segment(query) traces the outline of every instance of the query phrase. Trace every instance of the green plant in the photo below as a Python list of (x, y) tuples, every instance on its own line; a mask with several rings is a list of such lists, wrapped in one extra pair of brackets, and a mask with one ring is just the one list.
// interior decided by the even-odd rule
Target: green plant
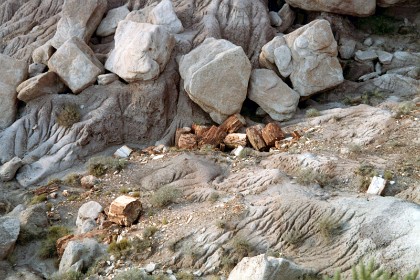
[(84, 277), (83, 273), (77, 271), (71, 270), (61, 273), (58, 273), (54, 274), (51, 278), (51, 280), (80, 280), (84, 279)]
[(138, 191), (134, 191), (136, 192), (132, 192), (131, 195), (132, 197), (139, 198), (140, 196), (140, 192)]
[(69, 201), (75, 201), (79, 199), (80, 197), (78, 195), (74, 194), (67, 197), (68, 202)]
[(41, 246), (39, 250), (39, 256), (42, 258), (50, 258), (58, 256), (56, 248), (56, 243), (58, 239), (65, 236), (70, 234), (70, 230), (64, 226), (60, 226), (56, 225), (57, 226), (53, 226), (48, 229), (46, 238), (43, 242), (42, 240)]
[(123, 159), (119, 159), (111, 157), (105, 157), (99, 156), (101, 157), (95, 157), (91, 158), (88, 162), (88, 170), (89, 174), (98, 177), (100, 177), (104, 175), (109, 172), (121, 171), (127, 164), (127, 160)]
[(34, 196), (29, 203), (31, 205), (33, 205), (44, 202), (45, 201), (47, 201), (47, 196), (46, 194), (42, 194), (40, 195)]
[(166, 206), (174, 202), (180, 195), (180, 191), (171, 186), (163, 186), (154, 193), (150, 199), (151, 204), (155, 207), (157, 207), (161, 208)]
[(69, 174), (64, 180), (64, 183), (69, 186), (75, 187), (79, 187), (81, 184), (80, 179), (81, 181), (81, 176), (79, 174), (71, 173), (73, 174)]
[(161, 222), (163, 225), (167, 225), (169, 222), (167, 218), (165, 217), (163, 217)]
[(180, 272), (176, 273), (176, 279), (179, 280), (194, 280), (194, 276), (190, 273), (184, 272)]
[(253, 248), (249, 241), (244, 238), (240, 236), (237, 236), (233, 239), (232, 244), (233, 250), (235, 255), (240, 259), (244, 258), (242, 257), (250, 256), (253, 251)]
[(47, 185), (60, 184), (63, 182), (61, 180), (57, 178), (52, 178), (54, 179), (50, 179), (47, 183)]
[(62, 110), (60, 112), (57, 117), (57, 124), (63, 127), (67, 128), (80, 121), (81, 117), (79, 110), (77, 106), (72, 104), (66, 104)]
[(222, 220), (218, 220), (217, 222), (216, 220), (216, 226), (220, 229), (225, 229), (226, 227), (226, 222)]
[(121, 194), (127, 194), (131, 191), (127, 188), (125, 187), (121, 187), (123, 188), (119, 188), (121, 189), (119, 190)]
[(389, 170), (385, 170), (383, 176), (385, 180), (389, 181), (393, 179), (393, 173)]
[(349, 147), (349, 149), (350, 153), (357, 154), (361, 153), (362, 151), (362, 147), (360, 145), (356, 144), (351, 144)]
[(113, 279), (116, 280), (152, 280), (156, 279), (152, 276), (148, 275), (143, 271), (137, 268), (132, 268), (128, 270), (123, 272), (118, 273)]
[(219, 198), (219, 193), (215, 192), (212, 192), (209, 198), (209, 200), (211, 203), (215, 203)]
[(147, 249), (152, 247), (152, 243), (150, 240), (146, 239), (141, 239), (137, 237), (133, 239), (131, 243), (132, 248), (131, 249), (133, 253), (138, 253), (136, 254), (144, 253), (146, 250)]
[(336, 220), (331, 217), (321, 219), (318, 223), (318, 228), (319, 232), (324, 239), (328, 240), (332, 238), (333, 236), (339, 232), (341, 228), (341, 224)]
[(48, 202), (47, 204), (46, 202), (46, 207), (47, 211), (51, 211), (54, 206), (54, 204), (50, 202)]
[(107, 252), (117, 257), (119, 257), (129, 250), (131, 246), (131, 245), (130, 241), (126, 239), (123, 239), (119, 242), (114, 242), (110, 243)]
[(222, 256), (220, 263), (223, 271), (224, 270), (226, 272), (230, 272), (236, 265), (238, 262), (234, 259), (229, 256)]
[(316, 109), (315, 108), (311, 108), (307, 110), (305, 114), (306, 117), (309, 118), (320, 116), (320, 112)]
[(297, 182), (302, 185), (310, 185), (316, 183), (320, 185), (322, 187), (329, 185), (331, 182), (331, 178), (325, 174), (313, 170), (307, 169), (303, 169), (298, 172), (296, 179)]
[(149, 226), (151, 227), (146, 227), (143, 231), (143, 238), (149, 238), (153, 236), (158, 230), (158, 228), (154, 226)]
[(378, 172), (376, 171), (374, 166), (367, 164), (361, 164), (355, 172), (355, 174), (361, 176), (361, 181), (359, 187), (359, 191), (362, 192), (366, 192), (370, 184), (371, 180), (371, 178), (378, 175)]
[(406, 101), (399, 104), (396, 110), (397, 118), (399, 118), (405, 115), (409, 115), (411, 112), (412, 111), (416, 108), (416, 104), (414, 102), (410, 101)]

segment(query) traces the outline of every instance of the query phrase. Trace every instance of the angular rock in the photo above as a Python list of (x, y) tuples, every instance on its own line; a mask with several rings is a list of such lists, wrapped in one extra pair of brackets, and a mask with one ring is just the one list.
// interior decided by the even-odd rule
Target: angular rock
[(301, 96), (307, 96), (336, 86), (343, 82), (344, 78), (340, 64), (337, 58), (337, 44), (332, 33), (331, 27), (327, 20), (315, 20), (291, 33), (284, 36), (278, 36), (264, 46), (260, 55), (260, 62), (264, 67), (275, 70), (274, 63), (282, 76), (286, 78), (290, 75), (294, 90), (298, 92)]
[(28, 70), (28, 74), (29, 78), (31, 78), (41, 74), (44, 72), (47, 66), (46, 65), (41, 63), (35, 63), (37, 62), (30, 64)]
[(28, 67), (26, 62), (17, 60), (13, 58), (6, 55), (0, 53), (0, 101), (0, 130), (4, 129), (13, 123), (15, 119), (17, 110), (17, 95), (16, 88), (20, 83), (26, 79), (28, 72)]
[(179, 141), (180, 136), (183, 134), (187, 134), (191, 133), (192, 129), (189, 127), (181, 127), (183, 128), (178, 128), (175, 133), (175, 145), (177, 145)]
[(299, 101), (300, 95), (289, 87), (289, 86), (280, 79), (274, 71), (266, 69), (256, 69), (252, 71), (249, 87), (248, 98), (255, 102), (275, 120), (280, 121), (286, 120), (291, 118), (295, 112)]
[(230, 133), (232, 134), (228, 134), (223, 141), (227, 148), (238, 148), (239, 146), (243, 146), (243, 147), (247, 145), (247, 138), (246, 134), (242, 133)]
[(111, 53), (105, 64), (106, 69), (116, 74), (128, 82), (144, 81), (156, 79), (164, 69), (170, 58), (173, 49), (175, 45), (175, 38), (163, 26), (153, 25), (146, 23), (139, 23), (126, 20), (122, 20), (118, 25), (115, 36), (115, 48)]
[(264, 255), (260, 255), (253, 257), (245, 257), (236, 265), (229, 275), (228, 280), (270, 280), (274, 279), (279, 280), (295, 280), (304, 279), (304, 276), (312, 273), (310, 271), (299, 266), (289, 260), (281, 258), (276, 258)]
[(47, 94), (56, 94), (64, 92), (66, 90), (66, 86), (63, 83), (59, 78), (57, 74), (53, 72), (48, 72), (46, 73), (40, 74), (32, 78), (27, 80), (19, 85), (17, 88), (18, 95), (17, 98), (27, 103), (31, 100)]
[(137, 220), (141, 212), (142, 208), (141, 202), (137, 199), (133, 197), (127, 196), (120, 196), (113, 201), (110, 206), (108, 214), (109, 220), (120, 225), (131, 226), (133, 222)]
[(379, 61), (383, 64), (390, 64), (392, 60), (393, 56), (393, 54), (385, 51), (378, 50), (376, 51)]
[(389, 7), (400, 4), (401, 3), (403, 3), (407, 1), (405, 0), (377, 0), (377, 5), (381, 7)]
[(340, 45), (338, 49), (340, 56), (343, 59), (349, 59), (353, 57), (356, 45), (356, 41), (355, 41), (351, 39), (344, 38), (340, 39)]
[(298, 0), (285, 0), (290, 5), (304, 10), (311, 11), (321, 11), (342, 14), (355, 16), (362, 17), (368, 16), (374, 14), (376, 6), (376, 0), (320, 0), (316, 1)]
[(246, 121), (244, 117), (243, 117), (239, 114), (234, 114), (226, 119), (220, 126), (219, 129), (227, 133), (233, 133), (237, 131), (241, 128), (246, 125)]
[(76, 223), (77, 227), (81, 227), (85, 221), (90, 219), (91, 220), (95, 221), (99, 216), (99, 214), (103, 211), (103, 207), (98, 203), (94, 201), (90, 201), (86, 203), (85, 203), (79, 208)]
[(16, 157), (15, 157), (11, 159), (11, 160), (0, 166), (0, 181), (10, 181), (14, 178), (17, 171), (23, 164), (22, 160), (20, 158)]
[(49, 41), (43, 45), (35, 49), (32, 54), (32, 58), (35, 63), (37, 63), (47, 65), (49, 60), (54, 53), (56, 49), (51, 45), (51, 40)]
[(267, 147), (264, 140), (262, 136), (262, 131), (263, 127), (260, 125), (254, 125), (256, 126), (248, 127), (246, 130), (246, 134), (250, 143), (255, 150), (260, 151), (264, 150)]
[(0, 260), (4, 260), (13, 249), (19, 234), (20, 230), (20, 224), (18, 219), (17, 218), (9, 217), (0, 217)]
[(21, 230), (20, 233), (21, 235), (24, 234), (26, 238), (30, 238), (31, 239), (40, 236), (48, 227), (48, 220), (46, 212), (46, 208), (45, 204), (37, 204), (29, 207), (20, 213), (20, 218), (19, 216)]
[(179, 19), (176, 14), (171, 0), (162, 0), (158, 5), (152, 9), (149, 16), (150, 20), (150, 23), (157, 25), (161, 25), (165, 27), (169, 32), (174, 33), (180, 33), (184, 31), (182, 23)]
[(381, 195), (386, 185), (386, 180), (380, 177), (374, 176), (372, 179), (372, 180), (367, 191), (368, 195), (369, 194)]
[(240, 112), (242, 104), (246, 97), (246, 93), (251, 70), (251, 65), (243, 49), (225, 40), (219, 40), (212, 38), (208, 38), (203, 43), (181, 58), (179, 62), (181, 76), (184, 80), (184, 88), (192, 100), (196, 103), (205, 111), (209, 113), (211, 118), (217, 123), (222, 123), (229, 116)]
[(187, 133), (189, 134), (184, 134), (180, 135), (177, 145), (180, 149), (196, 149), (197, 147), (197, 137), (195, 134)]
[(269, 147), (273, 147), (275, 144), (275, 142), (281, 140), (285, 138), (285, 133), (281, 130), (280, 126), (275, 123), (268, 123), (262, 130), (262, 136), (268, 148)]
[(79, 0), (66, 0), (62, 10), (62, 16), (57, 25), (57, 30), (50, 43), (55, 49), (59, 49), (66, 41), (74, 37), (78, 38), (86, 43), (88, 43), (91, 37), (100, 23), (107, 8), (107, 0), (85, 0), (82, 5)]
[(116, 157), (123, 158), (128, 158), (131, 154), (134, 151), (126, 145), (125, 145), (121, 147), (114, 153), (115, 158)]
[(126, 5), (110, 10), (109, 10), (106, 16), (101, 22), (98, 27), (96, 31), (96, 35), (104, 37), (109, 36), (115, 33), (117, 26), (120, 21), (125, 19), (125, 18), (130, 12)]
[(199, 143), (199, 147), (201, 147), (205, 145), (210, 145), (208, 146), (216, 147), (220, 145), (227, 134), (224, 130), (219, 127), (217, 127), (213, 125), (205, 132), (200, 142)]
[(73, 38), (65, 42), (53, 55), (48, 62), (48, 66), (50, 70), (58, 74), (58, 75), (62, 80), (75, 94), (79, 93), (96, 82), (97, 77), (104, 72), (104, 67), (96, 57), (91, 49), (81, 40), (74, 36)]
[(295, 19), (296, 15), (296, 14), (292, 9), (289, 4), (284, 4), (278, 13), (282, 21), (282, 23), (277, 27), (277, 31), (282, 33), (288, 29), (290, 27), (291, 27)]
[(110, 74), (104, 74), (100, 75), (97, 77), (97, 81), (99, 85), (107, 85), (113, 82), (118, 80), (119, 79), (118, 75), (117, 75), (113, 73), (108, 73)]
[(98, 243), (95, 239), (85, 238), (87, 239), (70, 241), (67, 246), (60, 261), (59, 270), (60, 274), (70, 270), (81, 271), (90, 267), (93, 262), (103, 254), (103, 251)]
[(370, 61), (375, 59), (379, 57), (378, 56), (375, 50), (368, 50), (364, 51), (358, 50), (355, 54), (355, 59), (358, 61)]

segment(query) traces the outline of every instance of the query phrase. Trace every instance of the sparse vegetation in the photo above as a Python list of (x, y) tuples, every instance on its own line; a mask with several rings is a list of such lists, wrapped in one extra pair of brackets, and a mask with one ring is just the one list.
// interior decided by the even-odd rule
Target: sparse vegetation
[(355, 174), (361, 176), (361, 179), (359, 187), (359, 191), (362, 192), (366, 192), (370, 184), (371, 180), (371, 178), (378, 175), (378, 172), (376, 171), (374, 166), (367, 164), (362, 164), (355, 172)]
[(349, 149), (350, 153), (355, 154), (360, 154), (362, 152), (362, 148), (361, 145), (355, 144), (351, 144), (349, 147)]
[(149, 238), (153, 236), (158, 230), (158, 228), (153, 226), (149, 226), (151, 227), (146, 227), (143, 231), (143, 238)]
[(383, 176), (385, 180), (389, 181), (393, 179), (393, 173), (389, 170), (385, 170)]
[(219, 198), (219, 193), (215, 192), (212, 192), (209, 198), (209, 200), (211, 203), (215, 203)]
[(148, 275), (143, 271), (137, 268), (132, 268), (128, 270), (120, 273), (115, 276), (114, 279), (115, 280), (134, 280), (132, 279), (139, 280), (155, 280), (155, 277), (150, 275)]
[(121, 187), (123, 188), (120, 188), (119, 192), (122, 194), (127, 194), (131, 191), (126, 187)]
[(226, 227), (226, 222), (222, 220), (218, 220), (216, 223), (216, 226), (220, 229), (225, 229)]
[(39, 250), (39, 256), (42, 258), (49, 258), (56, 257), (57, 255), (56, 245), (56, 241), (62, 237), (63, 237), (70, 234), (70, 230), (67, 228), (63, 226), (53, 226), (48, 229), (48, 232), (46, 238), (41, 244), (41, 246)]
[(73, 173), (71, 174), (70, 174), (65, 178), (64, 183), (65, 184), (72, 187), (79, 187), (81, 185), (80, 178), (81, 180), (81, 176), (78, 174)]
[(47, 201), (47, 196), (46, 194), (42, 194), (40, 195), (34, 196), (29, 203), (31, 205), (33, 205), (41, 203)]
[(240, 236), (236, 236), (233, 240), (232, 242), (233, 250), (236, 256), (242, 256), (238, 258), (240, 259), (239, 260), (243, 258), (243, 257), (250, 256), (253, 251), (253, 247), (252, 246), (248, 240)]
[(94, 157), (89, 160), (88, 165), (88, 170), (89, 174), (98, 177), (100, 177), (110, 172), (120, 171), (127, 165), (127, 161), (124, 159), (119, 159), (111, 157), (104, 157), (100, 156), (102, 157)]
[(301, 169), (297, 175), (296, 180), (299, 184), (304, 185), (309, 185), (317, 183), (318, 184), (322, 187), (324, 187), (330, 184), (331, 184), (331, 178), (325, 174), (323, 173), (318, 172), (314, 170), (306, 169)]
[(194, 280), (194, 278), (193, 274), (185, 272), (180, 272), (176, 273), (176, 279), (179, 280)]
[(394, 18), (389, 16), (381, 15), (372, 15), (372, 16), (360, 18), (357, 18), (356, 22), (356, 26), (361, 29), (366, 30), (368, 30), (374, 34), (382, 35), (387, 34), (395, 33), (398, 29), (399, 21)]
[(132, 192), (130, 195), (133, 197), (138, 198), (140, 197), (140, 192), (138, 191), (134, 191), (136, 192)]
[(151, 204), (155, 207), (157, 207), (161, 208), (167, 206), (175, 201), (180, 195), (180, 191), (175, 188), (171, 186), (163, 186), (157, 190), (152, 196), (150, 199)]
[(329, 240), (340, 231), (341, 227), (341, 225), (337, 220), (332, 218), (333, 217), (328, 217), (321, 219), (318, 223), (318, 229), (320, 234), (325, 240)]
[(400, 118), (403, 116), (408, 115), (416, 108), (416, 104), (413, 102), (411, 101), (408, 101), (400, 103), (396, 109), (396, 112), (395, 112), (397, 116), (395, 117)]
[(320, 116), (320, 112), (316, 109), (315, 108), (311, 108), (307, 110), (305, 114), (307, 118), (310, 118)]
[(109, 245), (108, 249), (108, 253), (109, 253), (117, 257), (123, 256), (122, 255), (126, 252), (127, 252), (131, 245), (130, 241), (126, 239), (122, 239), (121, 241), (117, 242), (113, 242)]
[(54, 274), (51, 278), (51, 280), (80, 280), (84, 279), (84, 277), (83, 273), (77, 271), (71, 270), (68, 271), (63, 273), (58, 273)]
[(299, 230), (292, 228), (283, 236), (284, 241), (293, 246), (297, 246), (301, 244), (303, 240), (303, 235)]
[(72, 104), (66, 104), (57, 117), (57, 124), (63, 127), (67, 128), (80, 121), (81, 117), (80, 112), (77, 106)]

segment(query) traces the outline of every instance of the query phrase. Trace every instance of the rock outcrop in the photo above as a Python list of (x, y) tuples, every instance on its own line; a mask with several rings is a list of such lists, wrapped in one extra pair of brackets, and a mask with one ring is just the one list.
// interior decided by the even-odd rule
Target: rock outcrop
[(170, 58), (173, 49), (175, 45), (175, 38), (162, 26), (145, 23), (140, 23), (127, 20), (123, 20), (118, 25), (115, 36), (115, 48), (111, 53), (105, 64), (106, 69), (116, 74), (128, 82), (144, 81), (156, 79), (164, 69)]
[(19, 158), (17, 157), (15, 157), (13, 158), (2, 165), (0, 167), (0, 181), (10, 181), (14, 178), (17, 171), (23, 164), (22, 160)]
[(47, 216), (46, 214), (47, 210), (44, 204), (38, 204), (29, 207), (21, 212), (19, 216), (21, 229), (20, 231), (20, 235), (24, 235), (22, 240), (30, 240), (37, 237), (42, 235), (47, 229), (49, 225)]
[(209, 113), (211, 118), (216, 122), (220, 124), (229, 116), (240, 112), (242, 104), (246, 97), (249, 78), (251, 71), (251, 65), (246, 55), (241, 47), (235, 45), (228, 41), (210, 38), (205, 40), (202, 44), (186, 55), (181, 58), (179, 62), (181, 76), (184, 80), (184, 89), (192, 100), (196, 103), (205, 111)]

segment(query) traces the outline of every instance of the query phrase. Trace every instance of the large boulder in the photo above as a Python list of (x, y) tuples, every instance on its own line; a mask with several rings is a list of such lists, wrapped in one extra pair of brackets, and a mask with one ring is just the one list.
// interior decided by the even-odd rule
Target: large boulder
[(320, 11), (356, 16), (363, 17), (368, 16), (374, 14), (376, 6), (376, 0), (320, 0), (316, 1), (296, 0), (286, 0), (287, 3), (294, 7), (309, 11)]
[(228, 280), (297, 280), (304, 279), (305, 275), (310, 275), (311, 273), (309, 270), (305, 269), (286, 259), (267, 256), (263, 254), (253, 257), (245, 257), (236, 265), (229, 275)]
[(80, 39), (75, 36), (64, 43), (54, 54), (49, 60), (48, 65), (51, 71), (55, 72), (72, 91), (77, 94), (96, 82), (98, 75), (104, 73), (104, 68), (100, 61), (95, 56), (92, 50)]
[(184, 89), (192, 100), (196, 103), (205, 111), (209, 113), (211, 118), (216, 122), (220, 124), (229, 116), (240, 112), (242, 104), (246, 97), (249, 78), (251, 73), (251, 64), (242, 48), (222, 39), (218, 40), (213, 38), (208, 38), (202, 44), (180, 59), (179, 64), (181, 77), (184, 79)]
[(18, 93), (17, 98), (27, 103), (31, 100), (46, 94), (55, 94), (64, 92), (66, 88), (62, 81), (61, 81), (56, 73), (52, 72), (48, 72), (36, 76), (32, 78), (27, 80), (19, 85), (17, 88)]
[(141, 212), (142, 208), (141, 202), (137, 199), (133, 197), (127, 196), (120, 196), (111, 203), (108, 214), (109, 220), (118, 224), (127, 226), (131, 226), (133, 222), (137, 220)]
[(151, 10), (149, 17), (152, 24), (161, 25), (168, 29), (169, 32), (176, 33), (181, 33), (184, 29), (182, 23), (179, 19), (176, 14), (171, 0), (162, 0), (156, 7)]
[(0, 220), (0, 260), (2, 260), (7, 257), (9, 253), (13, 250), (14, 246), (19, 234), (20, 230), (20, 224), (18, 219), (17, 218), (9, 217), (1, 217)]
[(255, 102), (275, 120), (280, 121), (286, 120), (291, 118), (296, 110), (299, 101), (300, 95), (280, 79), (274, 71), (267, 69), (254, 69), (251, 74), (250, 83), (248, 93), (248, 98)]
[(123, 6), (109, 10), (106, 16), (101, 22), (96, 31), (97, 36), (103, 36), (101, 37), (109, 36), (115, 33), (118, 23), (126, 17), (130, 12), (126, 5)]
[(86, 238), (88, 239), (70, 241), (67, 246), (64, 252), (59, 265), (59, 272), (64, 273), (70, 270), (79, 271), (85, 270), (89, 268), (94, 262), (98, 258), (104, 253), (98, 242), (94, 239)]
[(111, 53), (105, 64), (106, 69), (116, 74), (128, 82), (144, 81), (156, 79), (164, 69), (170, 58), (173, 49), (175, 45), (175, 38), (164, 27), (145, 23), (140, 23), (127, 20), (123, 20), (118, 25), (115, 36), (115, 48)]
[(85, 0), (82, 5), (79, 0), (66, 0), (62, 10), (62, 16), (57, 26), (57, 30), (53, 38), (50, 43), (53, 47), (57, 49), (68, 40), (74, 37), (76, 37), (87, 43), (88, 43), (91, 37), (100, 23), (107, 9), (107, 0)]
[(293, 89), (298, 92), (301, 96), (307, 96), (339, 85), (344, 80), (341, 66), (337, 58), (337, 43), (334, 38), (329, 21), (322, 20), (316, 20), (284, 36), (278, 36), (264, 46), (260, 55), (260, 62), (262, 66), (271, 69), (277, 69), (281, 75), (285, 78), (290, 76), (291, 81), (293, 85)]
[(0, 54), (0, 101), (0, 130), (6, 128), (14, 122), (16, 116), (17, 108), (17, 95), (16, 88), (22, 81), (26, 79), (28, 72), (28, 66), (24, 61), (20, 61), (6, 55)]

